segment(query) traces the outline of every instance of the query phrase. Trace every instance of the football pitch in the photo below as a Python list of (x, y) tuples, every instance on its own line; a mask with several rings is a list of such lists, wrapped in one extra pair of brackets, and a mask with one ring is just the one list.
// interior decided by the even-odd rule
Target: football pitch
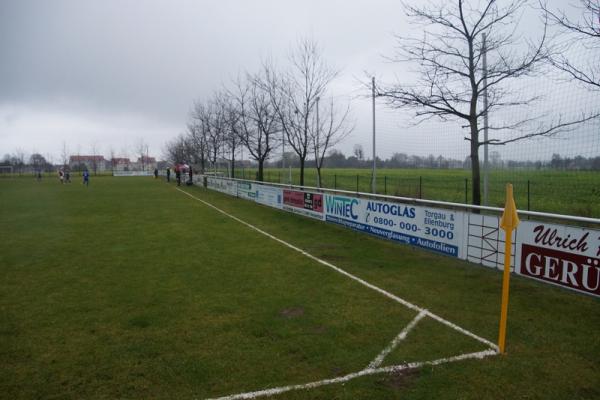
[(180, 187), (150, 178), (92, 178), (89, 188), (78, 182), (63, 186), (54, 179), (13, 178), (0, 181), (0, 366), (0, 398), (173, 398), (182, 399), (227, 398), (326, 399), (425, 399), (600, 398), (600, 304), (599, 300), (513, 276), (508, 321), (507, 356), (494, 353), (500, 304), (501, 274), (497, 271), (426, 252), (195, 187)]

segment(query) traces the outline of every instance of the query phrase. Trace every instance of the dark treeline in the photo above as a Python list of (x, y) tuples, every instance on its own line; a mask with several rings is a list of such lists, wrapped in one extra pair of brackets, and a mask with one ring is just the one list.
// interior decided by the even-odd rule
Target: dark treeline
[[(586, 158), (582, 156), (570, 157), (564, 157), (558, 154), (553, 154), (550, 160), (526, 161), (502, 160), (497, 152), (491, 152), (490, 167), (497, 169), (501, 168), (512, 169), (530, 169), (539, 170), (544, 169), (580, 171), (600, 171), (600, 156)], [(442, 169), (470, 169), (471, 165), (469, 157), (462, 160), (431, 154), (426, 156), (410, 155), (403, 153), (394, 153), (390, 158), (384, 159), (377, 158), (377, 168), (419, 168)], [(59, 167), (46, 160), (41, 154), (35, 153), (27, 157), (23, 152), (13, 154), (5, 154), (0, 161), (0, 167), (12, 166), (14, 172), (50, 172)], [(347, 156), (341, 151), (334, 149), (329, 151), (322, 165), (327, 168), (372, 168), (372, 159), (365, 159), (364, 153), (360, 147), (355, 146), (354, 154)], [(297, 155), (291, 152), (286, 152), (284, 159), (280, 157), (266, 162), (264, 167), (273, 168), (289, 167), (300, 168), (300, 161)], [(237, 160), (238, 165), (243, 168), (251, 168), (256, 167), (256, 162), (248, 160)], [(315, 168), (315, 160), (306, 160), (305, 167)]]
[[(489, 163), (491, 168), (524, 169), (582, 170), (595, 171), (600, 170), (600, 156), (587, 158), (582, 156), (571, 157), (563, 157), (558, 154), (553, 154), (550, 160), (527, 161), (501, 160), (498, 153), (492, 152)], [(431, 154), (427, 156), (409, 155), (402, 153), (394, 153), (390, 158), (384, 159), (377, 158), (377, 168), (420, 168), (443, 169), (471, 169), (470, 157), (463, 160), (445, 157), (440, 155), (436, 156)], [(372, 159), (365, 159), (362, 151), (355, 149), (355, 154), (348, 156), (338, 150), (333, 149), (325, 158), (324, 165), (329, 168), (372, 168)], [(280, 158), (266, 163), (267, 167), (272, 168), (291, 167), (298, 168), (300, 164), (299, 159), (292, 153), (286, 153), (284, 159)], [(306, 160), (305, 167), (314, 167), (314, 160)]]
[(27, 172), (49, 172), (54, 170), (54, 165), (42, 155), (38, 153), (35, 153), (27, 157), (23, 151), (17, 151), (12, 154), (5, 154), (1, 160), (0, 158), (0, 166), (5, 167), (12, 167), (13, 171), (18, 173)]

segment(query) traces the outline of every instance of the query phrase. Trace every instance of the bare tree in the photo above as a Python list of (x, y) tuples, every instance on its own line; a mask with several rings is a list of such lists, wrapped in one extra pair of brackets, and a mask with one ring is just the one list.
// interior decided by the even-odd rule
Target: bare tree
[(21, 148), (17, 148), (15, 151), (13, 158), (14, 158), (14, 164), (17, 168), (20, 176), (23, 171), (23, 169), (25, 165), (26, 154), (24, 150)]
[(231, 94), (231, 93), (224, 91), (216, 95), (216, 105), (223, 111), (224, 125), (223, 140), (224, 150), (229, 156), (228, 160), (230, 167), (229, 172), (231, 177), (235, 177), (235, 156), (241, 141), (241, 134), (242, 130), (240, 110), (236, 107), (236, 102)]
[(335, 107), (333, 98), (331, 98), (329, 103), (324, 109), (323, 113), (319, 112), (319, 99), (317, 99), (317, 107), (315, 119), (315, 128), (311, 129), (310, 135), (311, 141), (311, 145), (315, 161), (315, 165), (317, 172), (317, 185), (321, 188), (322, 181), (321, 176), (321, 172), (326, 156), (328, 150), (340, 142), (352, 132), (354, 126), (350, 126), (348, 122), (348, 117), (350, 109), (349, 105), (341, 112)]
[(29, 158), (29, 162), (35, 173), (40, 172), (40, 173), (47, 169), (48, 162), (47, 161), (45, 157), (39, 153), (33, 153)]
[(564, 46), (560, 52), (556, 52), (550, 59), (552, 65), (564, 72), (570, 77), (585, 84), (589, 88), (593, 90), (600, 90), (600, 66), (595, 58), (590, 58), (590, 62), (586, 65), (574, 62), (565, 55), (567, 48), (575, 44), (579, 44), (589, 51), (600, 51), (600, 3), (596, 0), (579, 0), (579, 6), (574, 6), (581, 12), (579, 20), (573, 20), (567, 17), (566, 13), (562, 10), (552, 11), (545, 2), (540, 1), (540, 6), (547, 16), (550, 21), (568, 35), (567, 39)]
[(142, 171), (145, 171), (146, 169), (147, 156), (149, 148), (147, 143), (145, 142), (143, 138), (140, 138), (136, 141), (134, 149), (135, 152), (138, 156), (142, 167)]
[(182, 133), (178, 136), (165, 144), (165, 156), (168, 162), (177, 164), (187, 162), (186, 139)]
[(116, 153), (113, 146), (110, 146), (109, 149), (109, 153), (111, 169), (111, 173), (115, 174), (114, 173), (114, 172), (116, 165)]
[(200, 165), (200, 172), (204, 174), (207, 156), (207, 142), (206, 131), (203, 127), (202, 120), (200, 119), (196, 120), (192, 115), (192, 120), (187, 125), (187, 134), (185, 140), (186, 146), (189, 149), (185, 152), (189, 153), (190, 162), (195, 165)]
[(201, 173), (204, 173), (206, 166), (206, 162), (210, 159), (209, 154), (209, 143), (210, 121), (210, 116), (208, 110), (204, 104), (198, 101), (195, 101), (191, 114), (191, 120), (187, 126), (189, 136), (191, 140), (191, 146), (193, 162), (196, 164), (200, 163)]
[[(534, 103), (540, 97), (509, 91), (505, 85), (509, 81), (538, 74), (550, 54), (546, 41), (546, 21), (543, 21), (543, 29), (536, 43), (523, 39), (517, 32), (518, 19), (530, 0), (516, 0), (501, 2), (494, 0), (477, 1), (459, 0), (446, 1), (438, 0), (435, 4), (431, 2), (426, 6), (418, 7), (405, 4), (407, 15), (418, 25), (423, 27), (423, 36), (419, 38), (398, 38), (401, 45), (393, 61), (418, 63), (419, 80), (412, 86), (394, 84), (377, 88), (377, 94), (385, 98), (392, 107), (408, 107), (416, 110), (416, 116), (419, 121), (435, 118), (442, 120), (463, 120), (468, 131), (464, 140), (469, 141), (472, 173), (472, 204), (481, 205), (479, 148), (484, 144), (499, 145), (538, 136), (549, 136), (570, 128), (595, 116), (582, 117), (576, 121), (564, 121), (560, 118), (552, 123), (539, 123), (531, 129), (537, 119), (532, 117), (509, 124), (501, 124), (489, 127), (491, 132), (508, 131), (519, 131), (518, 135), (507, 140), (493, 139), (485, 141), (480, 138), (480, 119), (495, 109), (511, 107), (520, 107)], [(488, 56), (487, 74), (483, 72), (482, 64), (484, 53)], [(486, 90), (488, 94), (487, 103), (481, 104)], [(487, 42), (484, 47), (484, 34)]]
[(364, 159), (364, 150), (362, 145), (360, 144), (355, 144), (353, 148), (353, 153), (355, 156), (359, 161), (363, 161)]
[(199, 106), (197, 107), (198, 115), (201, 123), (201, 127), (206, 134), (207, 157), (212, 166), (216, 171), (219, 154), (223, 148), (223, 141), (224, 133), (226, 128), (224, 111), (220, 108), (214, 97), (205, 105)]
[(261, 73), (253, 76), (247, 73), (245, 81), (237, 80), (234, 85), (236, 89), (232, 94), (237, 111), (239, 128), (239, 137), (244, 147), (248, 149), (251, 158), (258, 162), (258, 173), (257, 180), (264, 181), (264, 164), (277, 145), (277, 139), (276, 135), (280, 130), (276, 109), (281, 104), (276, 92), (269, 93), (268, 70), (264, 68)]
[(324, 96), (330, 83), (338, 76), (339, 72), (328, 66), (323, 58), (322, 51), (316, 42), (311, 39), (302, 39), (292, 51), (290, 57), (291, 69), (285, 73), (277, 73), (272, 66), (265, 66), (267, 87), (278, 115), (280, 124), (289, 144), (300, 159), (300, 185), (304, 185), (304, 168), (306, 159), (311, 149), (311, 128), (316, 110), (317, 99)]
[(130, 156), (129, 149), (127, 146), (123, 146), (120, 151), (119, 154), (120, 157), (128, 160), (128, 162), (126, 166), (123, 168), (128, 171), (130, 167)]
[(97, 175), (98, 163), (99, 162), (97, 154), (98, 152), (98, 148), (96, 143), (94, 141), (91, 146), (91, 151), (92, 155), (91, 156), (91, 164), (94, 175)]
[(54, 159), (52, 154), (50, 153), (46, 153), (45, 158), (47, 161), (47, 168), (46, 172), (51, 172), (53, 167)]
[(62, 167), (65, 168), (67, 167), (69, 160), (69, 152), (65, 141), (63, 141), (60, 155), (61, 159)]

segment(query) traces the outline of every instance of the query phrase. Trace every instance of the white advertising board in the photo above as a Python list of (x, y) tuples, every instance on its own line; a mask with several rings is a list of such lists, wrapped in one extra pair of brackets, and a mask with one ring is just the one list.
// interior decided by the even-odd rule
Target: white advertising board
[(213, 177), (208, 176), (207, 179), (207, 188), (214, 190), (234, 196), (238, 195), (237, 194), (237, 182), (232, 180), (225, 179)]
[(151, 171), (113, 171), (113, 176), (118, 177), (122, 177), (141, 176), (152, 176), (155, 174)]
[(256, 189), (254, 188), (254, 184), (247, 182), (241, 182), (241, 181), (237, 183), (237, 196), (241, 198), (253, 201), (256, 201)]
[(283, 205), (283, 192), (281, 188), (275, 187), (259, 184), (253, 184), (253, 189), (255, 189), (256, 194), (255, 201), (261, 204), (280, 209), (282, 209)]
[(369, 199), (335, 195), (325, 195), (325, 220), (345, 226), (349, 228), (399, 242), (416, 246), (454, 257), (465, 258), (462, 253), (464, 213), (455, 211), (386, 202)]

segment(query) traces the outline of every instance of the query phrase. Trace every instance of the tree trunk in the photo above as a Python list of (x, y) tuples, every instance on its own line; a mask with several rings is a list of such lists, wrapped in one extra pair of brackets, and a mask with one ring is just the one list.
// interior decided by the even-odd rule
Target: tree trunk
[(304, 172), (305, 158), (300, 157), (300, 181), (299, 185), (302, 186), (304, 186)]
[(233, 147), (231, 157), (232, 155), (231, 162), (231, 172), (230, 170), (231, 176), (229, 177), (234, 178), (235, 178), (235, 147), (234, 149)]
[(261, 182), (265, 181), (264, 180), (263, 173), (263, 168), (264, 160), (260, 159), (258, 161), (258, 173), (257, 180)]
[(477, 121), (471, 121), (470, 125), (471, 131), (471, 138), (470, 145), (471, 155), (472, 183), (472, 205), (481, 205), (480, 180), (480, 172), (479, 153), (478, 153), (480, 145), (479, 145)]
[(321, 177), (321, 167), (316, 166), (317, 174), (317, 187), (321, 188), (322, 184)]

